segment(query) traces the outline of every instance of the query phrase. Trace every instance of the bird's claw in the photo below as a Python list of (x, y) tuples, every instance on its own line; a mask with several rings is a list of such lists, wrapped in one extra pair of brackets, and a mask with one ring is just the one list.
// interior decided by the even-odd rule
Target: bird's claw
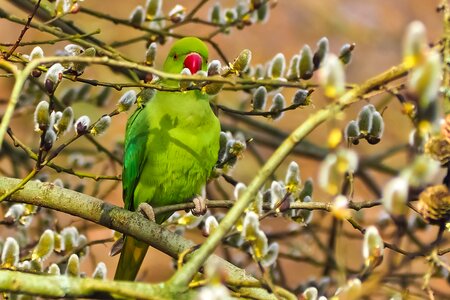
[(193, 198), (192, 202), (193, 202), (195, 206), (191, 211), (194, 216), (198, 216), (205, 215), (207, 211), (206, 199), (204, 197), (197, 195), (197, 196)]
[(124, 245), (124, 235), (122, 235), (119, 239), (114, 242), (112, 246), (109, 254), (111, 257), (116, 255), (120, 253), (121, 252)]
[(145, 202), (138, 205), (138, 211), (143, 214), (146, 218), (154, 222), (155, 222), (155, 214), (153, 209), (151, 205)]

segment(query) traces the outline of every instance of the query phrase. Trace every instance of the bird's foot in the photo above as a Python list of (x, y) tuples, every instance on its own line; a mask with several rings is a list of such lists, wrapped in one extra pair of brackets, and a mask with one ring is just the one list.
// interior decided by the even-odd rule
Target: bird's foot
[(146, 218), (154, 222), (155, 222), (155, 214), (153, 209), (151, 205), (145, 202), (138, 205), (138, 211), (143, 214)]
[(198, 216), (205, 215), (207, 211), (207, 209), (206, 198), (203, 197), (199, 195), (198, 195), (194, 197), (192, 201), (193, 202), (195, 206), (191, 211), (193, 215)]

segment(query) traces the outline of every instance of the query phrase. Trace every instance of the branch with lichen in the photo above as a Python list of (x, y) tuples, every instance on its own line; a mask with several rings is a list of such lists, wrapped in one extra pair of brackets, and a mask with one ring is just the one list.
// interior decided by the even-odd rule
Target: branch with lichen
[(449, 89), (450, 83), (450, 67), (448, 63), (450, 59), (450, 8), (447, 0), (443, 0), (440, 4), (437, 9), (442, 12), (444, 32), (443, 33), (442, 43), (443, 47), (442, 51), (443, 53), (444, 68), (443, 69), (443, 81), (445, 88), (443, 95), (445, 100), (444, 103), (444, 109), (446, 114), (450, 112), (450, 93)]
[[(115, 281), (87, 278), (81, 278), (57, 275), (33, 274), (9, 270), (0, 270), (0, 291), (52, 298), (71, 298), (75, 297), (97, 299), (112, 299), (116, 297), (132, 298), (137, 299), (172, 299), (181, 295), (171, 292), (170, 287), (164, 284), (151, 284), (135, 282)], [(195, 295), (195, 291), (188, 291), (182, 295), (186, 299), (193, 299)]]
[[(26, 203), (52, 209), (73, 215), (134, 237), (175, 258), (185, 251), (196, 245), (193, 242), (186, 239), (145, 218), (142, 214), (126, 210), (113, 205), (96, 198), (73, 191), (55, 186), (53, 184), (36, 182), (31, 181), (26, 184), (19, 190), (9, 197), (9, 201), (22, 203)], [(250, 281), (259, 282), (248, 274), (243, 270), (216, 256), (214, 259), (219, 262), (219, 267), (224, 269), (228, 277), (237, 281)], [(19, 184), (20, 180), (10, 178), (0, 177), (0, 195), (4, 195), (8, 191)], [(270, 299), (271, 297), (266, 290), (259, 288), (255, 288), (248, 289), (244, 288), (243, 291), (259, 299)]]

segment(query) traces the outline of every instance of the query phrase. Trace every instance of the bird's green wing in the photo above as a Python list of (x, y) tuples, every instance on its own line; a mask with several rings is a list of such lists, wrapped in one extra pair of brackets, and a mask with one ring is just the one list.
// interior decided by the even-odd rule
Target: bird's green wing
[(139, 181), (139, 178), (142, 172), (142, 168), (145, 163), (146, 156), (145, 154), (147, 141), (147, 137), (149, 132), (148, 123), (146, 119), (146, 114), (145, 107), (141, 108), (138, 108), (128, 120), (126, 128), (126, 137), (125, 141), (123, 173), (122, 179), (123, 183), (123, 199), (125, 204), (125, 208), (132, 211), (133, 211), (137, 208), (133, 206), (134, 191)]
[[(139, 181), (146, 158), (145, 154), (149, 131), (147, 118), (147, 113), (144, 106), (136, 110), (131, 116), (127, 122), (124, 152), (124, 159), (122, 185), (123, 183), (123, 198), (126, 209), (134, 211), (137, 207), (134, 207), (134, 191)], [(129, 236), (126, 236), (117, 269), (115, 275), (115, 280), (134, 280), (147, 251), (148, 245)]]

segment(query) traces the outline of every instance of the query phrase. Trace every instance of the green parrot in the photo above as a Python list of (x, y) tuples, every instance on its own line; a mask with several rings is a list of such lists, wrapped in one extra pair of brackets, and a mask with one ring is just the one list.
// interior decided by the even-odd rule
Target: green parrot
[[(135, 211), (140, 204), (146, 202), (153, 207), (157, 207), (189, 201), (201, 193), (201, 189), (205, 185), (218, 158), (220, 131), (220, 123), (210, 107), (208, 96), (197, 89), (183, 92), (170, 92), (158, 91), (154, 97), (142, 107), (137, 109), (130, 117), (127, 123), (125, 141), (123, 173), (123, 198), (126, 209)], [(197, 38), (191, 37), (186, 37), (174, 43), (164, 63), (163, 71), (170, 73), (180, 74), (183, 69), (188, 68), (193, 75), (200, 70), (206, 70), (208, 55), (208, 50), (205, 44)], [(149, 245), (126, 235), (115, 276), (115, 280), (134, 280), (147, 251)], [(170, 87), (178, 87), (179, 83), (174, 80), (162, 80), (160, 84)], [(160, 224), (172, 214), (157, 215), (155, 221)]]

